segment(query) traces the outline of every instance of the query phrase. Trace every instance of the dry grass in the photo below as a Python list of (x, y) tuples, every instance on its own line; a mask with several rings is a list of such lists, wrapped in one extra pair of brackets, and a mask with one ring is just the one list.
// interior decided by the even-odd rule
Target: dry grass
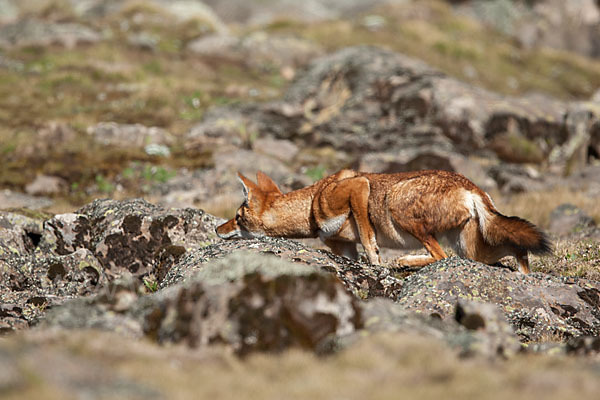
[(552, 255), (534, 259), (531, 266), (533, 271), (547, 273), (562, 276), (571, 276), (585, 278), (600, 281), (600, 242), (588, 239), (578, 240), (566, 240), (562, 239), (556, 241), (554, 252)]
[[(319, 358), (310, 353), (294, 350), (279, 355), (259, 354), (240, 360), (221, 348), (200, 352), (180, 347), (161, 347), (142, 341), (135, 341), (108, 334), (74, 332), (67, 334), (45, 334), (36, 340), (41, 346), (28, 351), (27, 357), (13, 357), (14, 362), (25, 370), (29, 379), (24, 385), (4, 398), (30, 399), (44, 393), (46, 398), (75, 397), (76, 388), (85, 388), (85, 382), (78, 382), (77, 376), (87, 376), (86, 372), (76, 373), (74, 381), (69, 365), (75, 359), (82, 370), (91, 364), (97, 367), (94, 376), (109, 388), (114, 386), (115, 378), (106, 377), (111, 371), (124, 382), (136, 382), (140, 387), (161, 392), (167, 397), (177, 399), (202, 398), (287, 399), (396, 399), (400, 397), (410, 399), (527, 399), (534, 398), (557, 399), (594, 397), (600, 389), (600, 382), (585, 361), (566, 357), (520, 356), (507, 361), (492, 362), (481, 359), (459, 359), (455, 352), (436, 340), (403, 334), (381, 334), (364, 338), (346, 350), (326, 358)], [(35, 366), (36, 353), (44, 357), (42, 365), (52, 363), (54, 371), (60, 371), (61, 379), (50, 379)], [(14, 347), (25, 340), (15, 338), (3, 344), (3, 349)]]
[(360, 17), (350, 21), (340, 21), (306, 24), (288, 21), (280, 21), (271, 26), (270, 30), (296, 33), (320, 43), (332, 50), (351, 45), (365, 44), (382, 46), (420, 59), (459, 79), (502, 93), (515, 95), (531, 92), (543, 92), (564, 98), (589, 98), (600, 83), (600, 62), (567, 52), (546, 49), (528, 50), (520, 48), (514, 40), (471, 19), (456, 15), (448, 3), (438, 0), (425, 0), (396, 4), (368, 12), (381, 16), (386, 24), (374, 30), (367, 28)]
[[(580, 208), (593, 218), (596, 222), (600, 222), (600, 201), (582, 191), (574, 191), (564, 187), (557, 187), (547, 191), (521, 193), (510, 196), (503, 196), (496, 194), (492, 196), (499, 210), (505, 215), (516, 215), (529, 220), (542, 228), (546, 228), (550, 221), (550, 214), (558, 206), (565, 203), (570, 203)], [(534, 272), (542, 272), (562, 276), (572, 276), (600, 280), (600, 244), (597, 240), (589, 239), (583, 238), (553, 238), (554, 251), (551, 255), (531, 258), (531, 267)]]
[(514, 194), (509, 196), (496, 193), (491, 194), (499, 211), (506, 215), (515, 215), (526, 219), (544, 228), (548, 226), (551, 212), (558, 206), (565, 203), (570, 203), (580, 208), (593, 218), (596, 222), (600, 222), (600, 202), (583, 191), (577, 191), (561, 186), (545, 191), (539, 191)]

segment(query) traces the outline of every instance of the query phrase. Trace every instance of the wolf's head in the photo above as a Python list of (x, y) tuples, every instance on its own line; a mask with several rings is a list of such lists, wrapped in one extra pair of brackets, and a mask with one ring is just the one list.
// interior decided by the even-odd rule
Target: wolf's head
[(243, 191), (245, 199), (236, 212), (235, 217), (215, 229), (218, 236), (224, 239), (246, 239), (264, 236), (268, 233), (265, 226), (264, 213), (274, 198), (283, 194), (273, 180), (265, 174), (259, 171), (257, 174), (257, 184), (251, 181), (240, 173), (237, 174), (243, 186)]

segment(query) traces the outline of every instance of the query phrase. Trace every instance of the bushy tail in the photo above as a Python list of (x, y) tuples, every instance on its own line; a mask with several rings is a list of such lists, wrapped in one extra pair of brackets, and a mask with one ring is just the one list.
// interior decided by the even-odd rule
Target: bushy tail
[(485, 242), (492, 246), (510, 246), (518, 250), (527, 251), (537, 255), (552, 253), (552, 246), (547, 236), (542, 232), (533, 224), (528, 221), (518, 217), (512, 216), (505, 216), (498, 212), (489, 198), (485, 194), (482, 196), (476, 196), (474, 201), (479, 219), (479, 226)]

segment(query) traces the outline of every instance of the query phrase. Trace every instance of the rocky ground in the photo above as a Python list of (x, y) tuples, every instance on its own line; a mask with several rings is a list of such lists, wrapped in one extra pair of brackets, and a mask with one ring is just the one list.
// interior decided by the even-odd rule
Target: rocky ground
[[(600, 129), (598, 38), (600, 11), (595, 1), (516, 1), (260, 1), (24, 1), (0, 0), (0, 391), (3, 398), (186, 398), (204, 396), (263, 398), (396, 398), (399, 391), (412, 398), (514, 398), (594, 396), (599, 391), (600, 317)], [(492, 194), (501, 212), (526, 218), (548, 231), (555, 247), (552, 255), (532, 258), (532, 275), (520, 275), (509, 258), (494, 267), (454, 257), (415, 271), (394, 266), (394, 252), (384, 253), (384, 267), (334, 256), (313, 241), (300, 242), (275, 238), (230, 242), (219, 241), (213, 230), (222, 218), (229, 218), (242, 200), (235, 173), (266, 172), (286, 190), (297, 189), (345, 166), (379, 173), (434, 168), (461, 172)]]

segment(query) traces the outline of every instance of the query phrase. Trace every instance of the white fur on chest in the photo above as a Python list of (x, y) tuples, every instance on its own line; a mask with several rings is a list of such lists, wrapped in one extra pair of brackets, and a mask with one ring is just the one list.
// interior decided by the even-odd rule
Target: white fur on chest
[(330, 218), (319, 224), (319, 235), (322, 240), (324, 240), (334, 235), (339, 232), (344, 223), (348, 217), (347, 215), (340, 215), (335, 217)]

